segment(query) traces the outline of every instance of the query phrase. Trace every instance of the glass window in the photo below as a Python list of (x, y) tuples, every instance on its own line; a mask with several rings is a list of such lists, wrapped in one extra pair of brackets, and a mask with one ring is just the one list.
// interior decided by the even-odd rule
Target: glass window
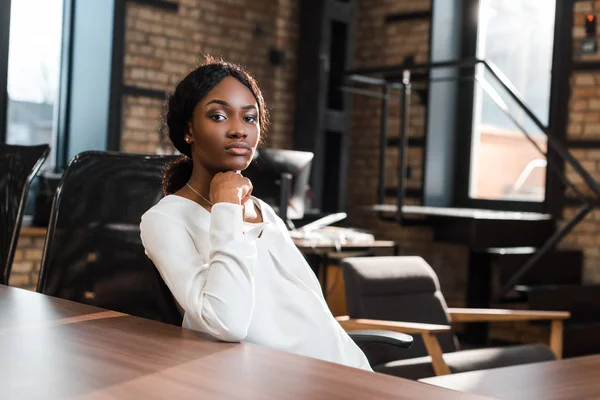
[[(58, 95), (62, 32), (63, 0), (12, 0), (11, 5), (9, 48), (7, 89), (8, 94), (6, 142), (10, 144), (30, 145), (47, 143), (54, 151), (55, 135), (55, 108), (57, 104)], [(53, 151), (45, 164), (46, 168), (54, 164)]]
[[(469, 194), (471, 198), (484, 199), (530, 201), (542, 202), (545, 196), (546, 160), (527, 139), (522, 130), (530, 134), (538, 146), (546, 151), (546, 137), (527, 116), (517, 104), (511, 101), (495, 79), (479, 65), (478, 75), (493, 88), (506, 104), (515, 118), (516, 123), (498, 107), (480, 83), (475, 83), (475, 101)], [(548, 125), (555, 12), (555, 0), (480, 0), (477, 57), (490, 61), (498, 67), (521, 95), (525, 103), (544, 125)]]

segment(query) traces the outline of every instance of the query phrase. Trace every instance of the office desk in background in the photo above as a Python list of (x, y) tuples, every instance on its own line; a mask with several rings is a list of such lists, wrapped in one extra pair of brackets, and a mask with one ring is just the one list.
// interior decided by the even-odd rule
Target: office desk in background
[(398, 256), (398, 245), (393, 241), (376, 240), (367, 242), (349, 242), (336, 245), (330, 242), (325, 241), (321, 242), (303, 239), (293, 238), (294, 242), (298, 248), (306, 257), (311, 267), (321, 282), (325, 298), (327, 298), (328, 278), (327, 280), (328, 273), (327, 269), (331, 261), (339, 262), (339, 258), (333, 256), (338, 254), (343, 257), (359, 256), (365, 254), (370, 254), (374, 250), (387, 249), (391, 250), (391, 255)]
[(293, 238), (293, 240), (297, 247), (303, 252), (307, 254), (323, 254), (338, 251), (354, 251), (374, 249), (392, 249), (394, 253), (397, 253), (397, 244), (393, 241), (377, 240), (370, 242), (344, 243), (337, 246), (335, 244), (327, 242), (314, 242), (309, 240)]
[(204, 340), (198, 332), (51, 297), (21, 289), (0, 286), (0, 398), (54, 399), (76, 398), (81, 399), (246, 399), (407, 399), (474, 400), (484, 398), (389, 376), (359, 370), (250, 344), (224, 343)]

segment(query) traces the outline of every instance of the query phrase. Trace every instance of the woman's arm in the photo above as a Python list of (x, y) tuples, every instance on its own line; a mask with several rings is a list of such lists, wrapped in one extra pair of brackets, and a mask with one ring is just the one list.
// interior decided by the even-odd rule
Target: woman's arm
[[(151, 211), (144, 215), (141, 224), (141, 236), (147, 254), (158, 269), (173, 295), (189, 316), (202, 326), (204, 330), (220, 340), (236, 342), (244, 340), (247, 334), (254, 306), (254, 270), (257, 256), (256, 239), (242, 233), (242, 206), (229, 203), (220, 203), (212, 206), (209, 240), (206, 244), (206, 249), (197, 249), (184, 224), (159, 211)], [(204, 258), (200, 251), (208, 255), (208, 262), (204, 263)]]

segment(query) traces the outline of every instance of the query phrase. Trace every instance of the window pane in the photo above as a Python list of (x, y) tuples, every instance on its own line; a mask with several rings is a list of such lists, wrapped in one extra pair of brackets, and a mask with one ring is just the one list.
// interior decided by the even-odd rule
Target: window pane
[[(546, 137), (527, 116), (519, 106), (508, 98), (505, 92), (490, 74), (483, 73), (483, 80), (495, 89), (512, 113), (517, 123), (507, 117), (480, 85), (476, 84), (471, 171), (470, 176), (470, 197), (488, 199), (532, 201), (543, 201), (545, 193), (545, 159), (524, 136), (523, 130), (533, 136), (536, 143), (545, 151)], [(555, 0), (481, 0), (479, 14), (478, 57), (488, 60), (497, 66), (514, 86), (526, 104), (544, 125), (548, 124), (552, 61)]]
[[(49, 144), (54, 148), (55, 127), (54, 118), (58, 92), (61, 47), (63, 0), (11, 0), (11, 19), (9, 45), (8, 76), (7, 143), (24, 145)], [(53, 163), (55, 157), (51, 154), (45, 165), (47, 167)]]

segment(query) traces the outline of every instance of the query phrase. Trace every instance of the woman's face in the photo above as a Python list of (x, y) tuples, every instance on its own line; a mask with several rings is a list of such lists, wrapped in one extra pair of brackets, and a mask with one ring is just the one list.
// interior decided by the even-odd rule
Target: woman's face
[(192, 155), (194, 164), (199, 165), (211, 173), (230, 171), (240, 171), (246, 169), (253, 159), (260, 137), (259, 114), (257, 102), (251, 91), (243, 84), (234, 77), (226, 77), (213, 88), (196, 106), (186, 134), (186, 140), (190, 141)]

